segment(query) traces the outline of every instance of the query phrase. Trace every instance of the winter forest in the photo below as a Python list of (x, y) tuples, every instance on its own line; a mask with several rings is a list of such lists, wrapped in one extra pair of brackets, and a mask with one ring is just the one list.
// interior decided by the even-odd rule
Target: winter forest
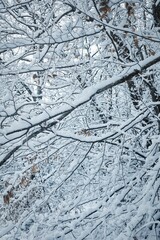
[(160, 235), (160, 0), (132, 0), (128, 1), (118, 0), (0, 0), (0, 239), (5, 240), (143, 240), (160, 240)]

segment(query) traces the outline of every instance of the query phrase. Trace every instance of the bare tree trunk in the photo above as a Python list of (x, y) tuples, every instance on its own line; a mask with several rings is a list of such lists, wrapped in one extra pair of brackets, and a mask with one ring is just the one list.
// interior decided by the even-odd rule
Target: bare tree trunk
[[(153, 0), (152, 9), (154, 21), (154, 26), (156, 27), (160, 27), (160, 2), (157, 1), (158, 0)], [(157, 5), (156, 1), (157, 2), (159, 3)]]

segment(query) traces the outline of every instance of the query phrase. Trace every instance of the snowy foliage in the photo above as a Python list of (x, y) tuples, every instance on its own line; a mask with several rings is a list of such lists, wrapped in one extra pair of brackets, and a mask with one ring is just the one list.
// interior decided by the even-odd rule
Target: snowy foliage
[(160, 236), (160, 83), (160, 1), (152, 0), (134, 1), (100, 0), (0, 0), (0, 7), (0, 150), (0, 239), (5, 240), (35, 239), (40, 240), (84, 240), (158, 240)]

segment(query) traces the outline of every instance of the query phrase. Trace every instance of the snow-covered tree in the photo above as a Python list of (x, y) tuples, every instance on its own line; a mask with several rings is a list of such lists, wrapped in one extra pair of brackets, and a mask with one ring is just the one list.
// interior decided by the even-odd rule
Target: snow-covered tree
[(0, 237), (4, 240), (16, 239), (61, 240), (83, 239), (106, 240), (139, 240), (148, 239), (159, 240), (160, 233), (160, 112), (160, 1), (156, 0), (130, 1), (108, 0), (0, 0), (0, 80), (1, 84), (0, 99), (0, 191), (2, 196), (0, 200)]

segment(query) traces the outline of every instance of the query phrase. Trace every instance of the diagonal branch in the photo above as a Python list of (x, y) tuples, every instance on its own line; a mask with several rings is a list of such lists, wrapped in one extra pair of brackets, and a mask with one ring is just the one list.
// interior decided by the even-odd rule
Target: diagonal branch
[[(65, 106), (60, 107), (59, 109), (55, 109), (48, 113), (39, 115), (38, 120), (35, 121), (35, 119), (31, 119), (30, 124), (29, 122), (27, 126), (21, 127), (19, 129), (19, 125), (22, 126), (23, 122), (18, 122), (15, 126), (14, 124), (14, 129), (13, 131), (13, 126), (10, 127), (8, 132), (6, 132), (6, 135), (14, 135), (14, 137), (16, 132), (22, 132), (26, 130), (28, 131), (32, 129), (38, 125), (39, 129), (31, 133), (28, 137), (26, 135), (26, 138), (21, 145), (14, 147), (0, 162), (0, 166), (2, 166), (20, 147), (31, 139), (53, 126), (55, 126), (58, 122), (62, 120), (69, 115), (69, 114), (82, 105), (88, 102), (97, 94), (99, 94), (111, 88), (123, 83), (127, 81), (131, 81), (132, 78), (143, 71), (157, 63), (160, 62), (160, 53), (153, 56), (151, 56), (144, 60), (139, 62), (139, 63), (125, 69), (121, 74), (114, 77), (105, 81), (96, 84), (83, 90), (83, 92), (73, 101), (68, 102)], [(55, 120), (51, 122), (47, 124), (46, 123), (46, 127), (42, 127), (41, 124), (45, 123), (51, 119)], [(4, 143), (4, 138), (2, 135), (2, 139), (0, 141)], [(1, 144), (0, 144), (1, 147), (3, 145)], [(12, 141), (12, 137), (10, 140)]]

